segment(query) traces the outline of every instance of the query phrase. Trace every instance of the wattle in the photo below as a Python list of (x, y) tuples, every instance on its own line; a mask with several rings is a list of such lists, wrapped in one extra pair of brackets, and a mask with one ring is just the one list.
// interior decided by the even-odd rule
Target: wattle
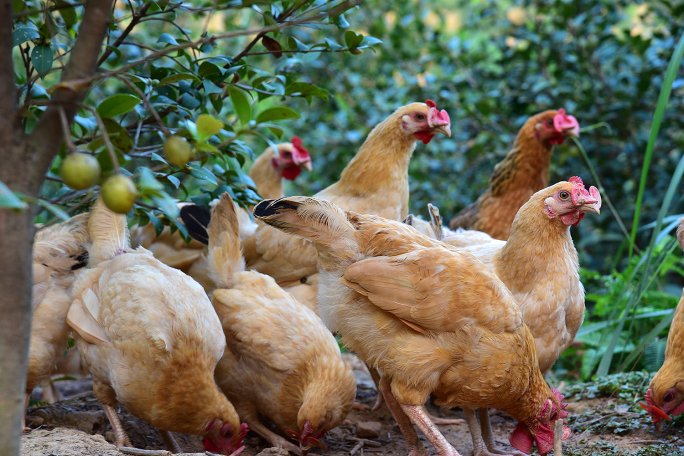
[(414, 136), (425, 144), (428, 144), (434, 136), (434, 134), (429, 131), (421, 131), (414, 133)]
[(293, 180), (297, 178), (301, 172), (301, 168), (295, 165), (291, 166), (289, 166), (283, 169), (282, 174), (284, 178), (289, 180)]
[(511, 434), (509, 438), (509, 443), (515, 448), (527, 454), (529, 454), (531, 451), (533, 443), (533, 438), (522, 423), (518, 423), (518, 424)]

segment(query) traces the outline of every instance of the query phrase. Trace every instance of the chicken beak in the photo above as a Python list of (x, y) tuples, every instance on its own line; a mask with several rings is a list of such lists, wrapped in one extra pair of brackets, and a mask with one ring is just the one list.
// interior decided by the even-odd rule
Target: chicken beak
[(584, 212), (592, 212), (598, 214), (600, 214), (600, 202), (596, 202), (594, 203), (585, 203), (581, 206), (581, 210)]
[(302, 162), (300, 165), (308, 171), (312, 171), (312, 165), (311, 161), (307, 161), (309, 160)]
[(447, 136), (447, 137), (451, 137), (451, 134), (450, 125), (446, 124), (447, 125), (439, 125), (432, 128), (433, 133), (441, 133)]
[(575, 127), (574, 127), (567, 129), (563, 130), (562, 135), (565, 138), (570, 137), (579, 138), (580, 134), (579, 128)]

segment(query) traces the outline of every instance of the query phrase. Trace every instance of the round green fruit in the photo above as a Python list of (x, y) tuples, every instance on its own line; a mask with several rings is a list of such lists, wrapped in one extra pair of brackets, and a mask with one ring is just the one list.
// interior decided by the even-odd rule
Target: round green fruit
[(174, 134), (166, 139), (163, 146), (164, 153), (168, 162), (173, 165), (178, 166), (182, 166), (193, 158), (194, 154), (192, 146), (183, 138)]
[(88, 188), (97, 184), (100, 179), (101, 169), (98, 160), (92, 155), (81, 153), (72, 153), (64, 159), (61, 165), (61, 176), (67, 186), (76, 190), (80, 190)]
[(356, 48), (352, 48), (349, 50), (352, 54), (357, 55), (359, 55), (363, 53), (363, 50), (361, 49)]
[(124, 214), (128, 213), (132, 208), (135, 202), (137, 195), (137, 190), (132, 180), (128, 177), (121, 174), (116, 174), (111, 176), (105, 181), (101, 187), (101, 195), (107, 207), (114, 212)]

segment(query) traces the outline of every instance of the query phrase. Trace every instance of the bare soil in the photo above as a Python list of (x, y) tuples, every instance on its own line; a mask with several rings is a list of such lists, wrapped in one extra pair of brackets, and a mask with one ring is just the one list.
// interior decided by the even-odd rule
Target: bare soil
[[(568, 421), (574, 433), (563, 445), (563, 454), (573, 456), (615, 455), (656, 456), (684, 455), (684, 423), (678, 421), (666, 427), (662, 435), (656, 433), (646, 414), (620, 398), (598, 398), (570, 401)], [(30, 407), (28, 425), (35, 429), (22, 437), (22, 456), (118, 456), (122, 455), (112, 443), (114, 439), (110, 424), (92, 391), (92, 382), (85, 379), (77, 381), (62, 381), (55, 384), (66, 399), (58, 403)], [(352, 410), (343, 424), (327, 433), (323, 441), (328, 447), (328, 451), (316, 450), (320, 456), (367, 455), (371, 456), (408, 455), (408, 448), (394, 419), (384, 405), (378, 411)], [(119, 406), (119, 415), (134, 446), (143, 449), (166, 450), (159, 432), (149, 424), (134, 417)], [(353, 363), (357, 380), (357, 401), (372, 407), (376, 397), (375, 388), (363, 364), (351, 355), (346, 355)], [(467, 424), (439, 426), (446, 439), (463, 455), (472, 454), (472, 443)], [(502, 449), (513, 450), (508, 443), (508, 436), (515, 426), (516, 422), (503, 412), (492, 410), (490, 414), (495, 436)], [(280, 455), (279, 451), (267, 450), (267, 442), (251, 430), (245, 440), (244, 456)], [(176, 434), (176, 440), (186, 453), (204, 453), (199, 436)], [(375, 422), (381, 424), (378, 437), (357, 438), (357, 424), (364, 422)], [(464, 418), (461, 410), (447, 410), (428, 403), (426, 409), (435, 416), (450, 418)], [(429, 442), (419, 433), (430, 455), (436, 454)], [(41, 390), (34, 391), (34, 398), (41, 399)]]

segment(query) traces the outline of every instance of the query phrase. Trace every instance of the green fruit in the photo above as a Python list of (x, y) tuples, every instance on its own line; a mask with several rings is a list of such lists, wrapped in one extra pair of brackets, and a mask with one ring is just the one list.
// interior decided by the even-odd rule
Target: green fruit
[(137, 195), (137, 190), (132, 180), (128, 177), (121, 174), (116, 174), (111, 176), (105, 181), (101, 187), (101, 195), (104, 202), (108, 208), (114, 212), (124, 214), (128, 213), (132, 208), (135, 202)]
[(173, 165), (178, 166), (182, 166), (194, 157), (194, 153), (192, 146), (183, 138), (174, 134), (166, 139), (163, 146), (164, 153), (168, 162)]
[(363, 50), (356, 48), (352, 48), (349, 50), (352, 54), (357, 55), (359, 55), (363, 53)]
[(65, 158), (61, 165), (61, 176), (67, 186), (73, 189), (78, 190), (86, 189), (95, 185), (99, 182), (101, 173), (100, 165), (97, 159), (92, 155), (80, 153), (73, 153)]

